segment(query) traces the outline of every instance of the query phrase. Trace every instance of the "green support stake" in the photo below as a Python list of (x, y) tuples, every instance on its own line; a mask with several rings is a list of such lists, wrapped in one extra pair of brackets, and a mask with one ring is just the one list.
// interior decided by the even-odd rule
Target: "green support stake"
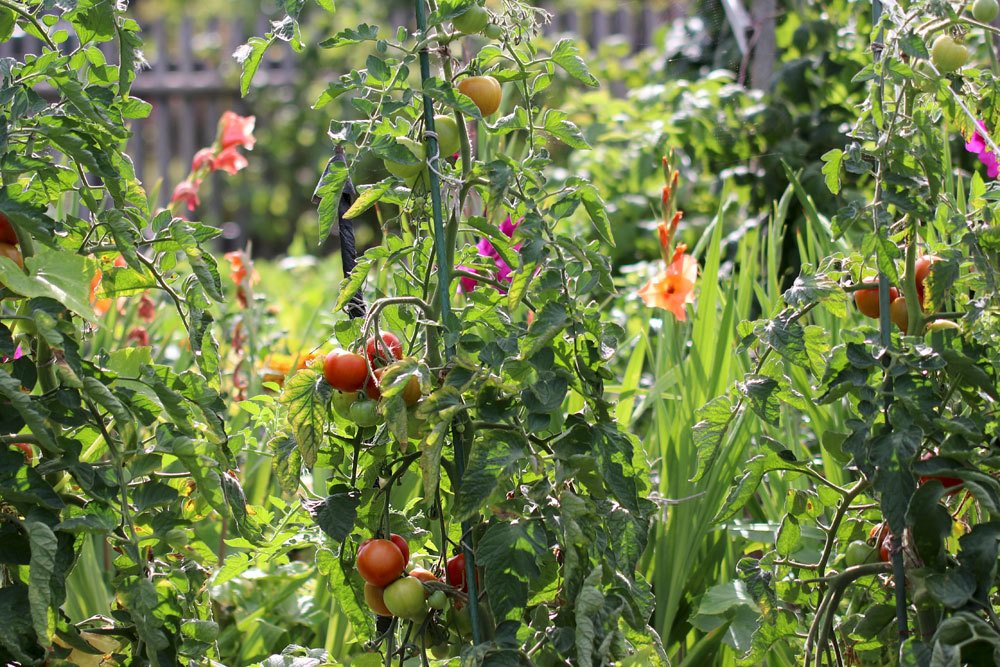
[[(435, 248), (438, 266), (438, 295), (441, 317), (446, 333), (450, 328), (452, 317), (450, 303), (451, 266), (448, 261), (449, 254), (446, 245), (446, 233), (443, 219), (439, 174), (440, 156), (434, 121), (433, 102), (428, 94), (424, 93), (422, 97), (424, 110), (425, 139), (430, 170), (429, 186), (433, 215)], [(478, 604), (478, 596), (474, 555), (471, 545), (471, 521), (462, 521), (462, 533), (461, 548), (465, 556), (466, 578), (470, 600), (469, 609), (474, 645), (482, 641)], [(460, 484), (465, 472), (464, 436), (453, 429), (452, 433), (457, 474)], [(424, 87), (431, 77), (428, 48), (424, 45), (419, 54), (421, 80)], [(423, 0), (416, 0), (416, 20), (418, 31), (423, 37), (426, 31), (426, 8)], [(454, 351), (446, 336), (445, 360), (450, 361)]]

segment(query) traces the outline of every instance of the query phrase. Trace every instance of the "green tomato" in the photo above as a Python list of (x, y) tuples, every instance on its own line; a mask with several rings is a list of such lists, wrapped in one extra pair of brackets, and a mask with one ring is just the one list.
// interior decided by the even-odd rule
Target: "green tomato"
[(354, 402), (350, 407), (349, 412), (349, 418), (353, 421), (360, 427), (370, 427), (376, 425), (379, 420), (376, 401), (366, 399)]
[(862, 540), (855, 540), (848, 545), (845, 556), (847, 566), (852, 567), (876, 561), (876, 550)]
[[(463, 639), (472, 639), (472, 622), (468, 603), (459, 609), (453, 605), (448, 611), (447, 617), (449, 622)], [(495, 631), (495, 622), (488, 606), (481, 601), (478, 606), (480, 627), (483, 634), (483, 639), (492, 639)]]
[(350, 410), (357, 400), (358, 392), (344, 392), (337, 390), (333, 390), (331, 398), (331, 406), (337, 414), (345, 418), (351, 419)]
[(385, 167), (392, 174), (404, 180), (418, 176), (423, 171), (426, 166), (424, 162), (426, 156), (424, 146), (420, 143), (413, 140), (407, 137), (396, 137), (395, 142), (408, 150), (418, 162), (415, 164), (407, 164), (387, 159), (384, 160)]
[(503, 30), (500, 25), (495, 24), (491, 23), (486, 26), (484, 33), (486, 37), (492, 40), (496, 40), (500, 39), (503, 35)]
[(440, 659), (442, 660), (450, 657), (451, 651), (449, 644), (445, 643), (433, 645), (430, 650), (432, 654), (436, 659)]
[(943, 73), (955, 72), (967, 63), (969, 55), (968, 50), (964, 45), (957, 43), (949, 34), (941, 34), (933, 43), (931, 50), (931, 59), (936, 68)]
[(975, 0), (972, 8), (972, 12), (975, 19), (982, 23), (990, 23), (995, 20), (1000, 12), (1000, 3), (996, 0)]
[(386, 606), (393, 615), (397, 617), (412, 620), (422, 620), (427, 612), (425, 601), (424, 587), (420, 580), (409, 576), (399, 579), (385, 588), (383, 592), (383, 599)]
[(461, 145), (460, 140), (458, 124), (454, 116), (439, 114), (434, 116), (434, 120), (435, 130), (438, 136), (439, 151), (441, 158), (447, 158), (459, 151)]
[(441, 589), (433, 592), (427, 600), (427, 604), (432, 608), (441, 611), (447, 608), (448, 601), (447, 596)]
[(455, 28), (464, 34), (476, 34), (483, 30), (489, 22), (489, 14), (484, 8), (477, 5), (473, 5), (462, 14), (454, 18), (452, 21)]

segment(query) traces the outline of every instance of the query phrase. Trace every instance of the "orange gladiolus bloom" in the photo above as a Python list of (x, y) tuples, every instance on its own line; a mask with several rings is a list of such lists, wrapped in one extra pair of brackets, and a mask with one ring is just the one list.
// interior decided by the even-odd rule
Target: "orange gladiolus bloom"
[(686, 246), (679, 243), (675, 250), (672, 260), (666, 269), (643, 286), (638, 293), (647, 306), (660, 308), (670, 311), (680, 321), (686, 321), (685, 305), (694, 302), (693, 292), (698, 272), (697, 262), (693, 256), (685, 254)]

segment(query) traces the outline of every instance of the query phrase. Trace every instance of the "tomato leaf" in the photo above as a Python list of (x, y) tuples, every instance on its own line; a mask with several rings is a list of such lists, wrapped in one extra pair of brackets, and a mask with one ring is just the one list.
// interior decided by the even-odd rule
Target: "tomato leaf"
[(45, 297), (58, 301), (76, 314), (89, 321), (96, 322), (96, 316), (89, 299), (89, 290), (90, 280), (96, 266), (93, 260), (81, 256), (47, 249), (43, 249), (37, 254), (25, 259), (25, 265), (29, 272), (27, 276), (13, 261), (5, 257), (0, 258), (0, 283), (15, 293), (30, 298)]
[(472, 446), (466, 471), (457, 494), (453, 514), (457, 520), (464, 520), (477, 514), (482, 506), (498, 486), (505, 485), (509, 475), (518, 469), (527, 452), (527, 443), (520, 435), (509, 431), (483, 430), (478, 432)]
[(572, 76), (588, 87), (595, 88), (600, 86), (599, 81), (591, 73), (585, 62), (579, 55), (579, 51), (574, 41), (568, 38), (562, 38), (554, 47), (551, 54), (552, 60)]
[(50, 647), (55, 615), (51, 614), (52, 598), (51, 580), (55, 569), (58, 543), (54, 532), (45, 524), (39, 521), (29, 521), (24, 524), (27, 529), (31, 548), (30, 570), (31, 574), (28, 594), (33, 625), (40, 645)]
[(605, 242), (614, 247), (615, 243), (610, 221), (607, 214), (605, 203), (597, 190), (594, 186), (588, 184), (579, 189), (580, 198), (598, 234)]
[(259, 67), (265, 52), (275, 41), (274, 37), (265, 38), (253, 36), (246, 43), (237, 48), (233, 55), (236, 61), (243, 66), (240, 78), (240, 86), (241, 96), (246, 96), (252, 81)]
[(339, 485), (331, 489), (331, 494), (321, 501), (304, 502), (303, 505), (313, 518), (317, 526), (335, 542), (340, 543), (344, 541), (354, 529), (360, 498), (358, 491), (343, 485)]
[(272, 468), (283, 492), (290, 495), (294, 494), (299, 487), (302, 462), (301, 454), (294, 436), (286, 434), (281, 434), (271, 440), (269, 446), (272, 456)]
[(379, 201), (384, 194), (390, 190), (394, 182), (394, 178), (388, 178), (364, 189), (357, 199), (343, 216), (346, 219), (352, 219), (360, 215), (366, 211)]
[(315, 464), (318, 451), (322, 445), (323, 435), (332, 390), (319, 373), (311, 369), (302, 369), (287, 381), (280, 401), (288, 408), (288, 422), (292, 427), (303, 461), (308, 468)]

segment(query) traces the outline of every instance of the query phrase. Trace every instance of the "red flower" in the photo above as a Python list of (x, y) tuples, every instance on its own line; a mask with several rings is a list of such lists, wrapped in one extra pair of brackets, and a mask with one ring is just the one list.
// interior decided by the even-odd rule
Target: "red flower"
[(234, 175), (249, 164), (247, 158), (240, 153), (234, 144), (222, 150), (214, 160), (213, 164), (213, 168), (225, 171), (230, 174)]
[(231, 111), (225, 111), (220, 120), (220, 142), (222, 149), (240, 145), (249, 150), (253, 149), (256, 140), (253, 134), (256, 120), (254, 116), (243, 117)]
[(197, 172), (206, 166), (211, 171), (216, 169), (215, 161), (216, 159), (213, 149), (209, 148), (203, 148), (196, 153), (192, 161), (191, 172)]
[(671, 311), (679, 321), (686, 321), (685, 304), (694, 302), (693, 292), (698, 270), (697, 262), (693, 256), (685, 254), (686, 246), (678, 243), (672, 260), (666, 269), (643, 286), (638, 293), (647, 306), (661, 308)]
[(127, 336), (127, 341), (134, 341), (139, 346), (145, 347), (150, 345), (150, 341), (148, 331), (143, 327), (136, 327), (131, 330)]
[(156, 305), (153, 299), (147, 294), (145, 293), (141, 296), (138, 308), (138, 314), (139, 318), (146, 322), (151, 322), (155, 317)]
[(186, 205), (189, 211), (193, 211), (200, 205), (200, 201), (198, 197), (198, 191), (201, 181), (199, 180), (184, 180), (175, 187), (171, 200), (171, 204), (178, 203)]

